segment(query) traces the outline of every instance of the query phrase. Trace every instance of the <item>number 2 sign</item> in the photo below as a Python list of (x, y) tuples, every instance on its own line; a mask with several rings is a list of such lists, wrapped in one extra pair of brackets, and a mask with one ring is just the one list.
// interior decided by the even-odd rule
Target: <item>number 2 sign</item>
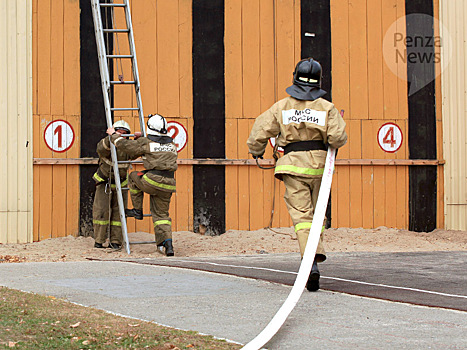
[(378, 143), (382, 150), (389, 153), (393, 153), (399, 150), (402, 144), (403, 139), (403, 135), (401, 130), (397, 124), (391, 123), (384, 123), (380, 128), (377, 135)]
[(44, 140), (48, 148), (55, 152), (61, 153), (67, 151), (73, 144), (75, 138), (74, 131), (72, 127), (67, 121), (61, 120), (54, 120), (47, 125), (44, 132)]

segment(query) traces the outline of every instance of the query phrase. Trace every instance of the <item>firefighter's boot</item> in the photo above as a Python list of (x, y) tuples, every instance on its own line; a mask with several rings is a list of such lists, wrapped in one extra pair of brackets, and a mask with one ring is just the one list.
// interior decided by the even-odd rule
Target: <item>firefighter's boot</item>
[(164, 248), (166, 257), (167, 256), (174, 256), (174, 252), (173, 248), (172, 239), (167, 239), (160, 245), (158, 245), (158, 247), (162, 253), (162, 248)]
[(315, 257), (312, 267), (306, 286), (307, 290), (310, 291), (315, 291), (319, 290), (319, 285), (320, 273), (318, 269), (318, 265)]
[(143, 220), (143, 213), (141, 209), (126, 209), (125, 212), (126, 216), (129, 217), (133, 217), (137, 220)]

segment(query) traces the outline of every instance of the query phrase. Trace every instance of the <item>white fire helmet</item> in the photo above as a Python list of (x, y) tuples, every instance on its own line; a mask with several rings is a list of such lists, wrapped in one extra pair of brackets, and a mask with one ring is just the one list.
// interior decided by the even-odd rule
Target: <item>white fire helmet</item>
[(126, 121), (122, 120), (117, 120), (119, 121), (114, 122), (113, 127), (116, 130), (124, 130), (126, 134), (130, 134), (131, 132), (130, 126)]
[(150, 135), (162, 136), (167, 134), (167, 123), (164, 117), (158, 114), (154, 114), (154, 115), (150, 114), (147, 123), (147, 134)]

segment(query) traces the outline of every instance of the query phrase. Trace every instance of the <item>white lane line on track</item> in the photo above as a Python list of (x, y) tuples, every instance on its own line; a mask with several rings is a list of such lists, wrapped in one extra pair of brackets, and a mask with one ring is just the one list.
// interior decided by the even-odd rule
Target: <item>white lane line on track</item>
[[(359, 281), (335, 277), (331, 277), (321, 276), (322, 279), (327, 279), (352, 283), (381, 287), (385, 288), (405, 290), (417, 292), (437, 295), (450, 297), (461, 298), (467, 299), (467, 296), (437, 292), (425, 290), (414, 288), (395, 286)], [(210, 265), (227, 267), (248, 269), (257, 270), (261, 270), (281, 273), (297, 275), (297, 272), (286, 271), (282, 270), (258, 267), (247, 266), (224, 264), (217, 263), (211, 262), (195, 261), (181, 260), (177, 260), (180, 261), (201, 264), (206, 264)]]

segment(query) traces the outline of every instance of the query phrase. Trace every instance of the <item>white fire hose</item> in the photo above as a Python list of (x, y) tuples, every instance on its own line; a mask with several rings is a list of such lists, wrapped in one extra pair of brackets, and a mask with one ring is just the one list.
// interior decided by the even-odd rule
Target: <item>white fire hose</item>
[(295, 282), (289, 295), (281, 307), (266, 327), (252, 340), (241, 349), (247, 350), (258, 350), (268, 342), (279, 330), (299, 300), (307, 282), (315, 256), (320, 237), (329, 197), (335, 161), (336, 149), (329, 147), (327, 153), (326, 161), (323, 175), (316, 206), (309, 235), (303, 258)]

